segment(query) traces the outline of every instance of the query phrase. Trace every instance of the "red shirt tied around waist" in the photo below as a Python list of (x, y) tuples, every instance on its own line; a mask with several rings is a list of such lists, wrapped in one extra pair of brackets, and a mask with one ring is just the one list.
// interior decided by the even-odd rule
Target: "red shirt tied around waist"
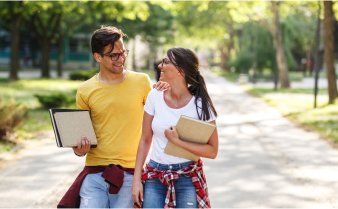
[[(198, 208), (211, 208), (207, 185), (205, 176), (203, 170), (203, 162), (200, 158), (199, 161), (193, 163), (186, 168), (175, 171), (165, 170), (167, 171), (158, 170), (147, 165), (144, 172), (141, 177), (144, 182), (151, 179), (157, 178), (164, 184), (168, 187), (167, 193), (165, 201), (165, 208), (175, 208), (176, 206), (175, 184), (174, 180), (179, 178), (180, 175), (185, 175), (189, 174), (196, 189)], [(134, 204), (134, 208), (141, 208), (136, 204)]]
[(103, 172), (102, 177), (106, 179), (106, 181), (110, 184), (109, 191), (110, 194), (117, 194), (123, 184), (124, 172), (125, 171), (129, 173), (134, 174), (134, 169), (130, 168), (120, 168), (114, 164), (109, 166), (85, 166), (81, 173), (77, 177), (74, 182), (66, 193), (61, 200), (57, 206), (57, 208), (80, 208), (80, 197), (79, 192), (83, 181), (88, 174), (91, 174)]

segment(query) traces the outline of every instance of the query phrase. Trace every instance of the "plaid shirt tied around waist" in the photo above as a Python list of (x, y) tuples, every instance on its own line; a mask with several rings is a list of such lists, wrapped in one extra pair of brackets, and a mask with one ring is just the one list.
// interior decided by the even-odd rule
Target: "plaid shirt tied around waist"
[[(205, 176), (203, 170), (203, 162), (200, 158), (198, 161), (191, 164), (187, 167), (176, 171), (172, 171), (168, 170), (164, 171), (153, 168), (147, 165), (144, 172), (142, 175), (143, 184), (147, 180), (158, 178), (165, 185), (167, 185), (167, 192), (165, 202), (165, 208), (175, 208), (176, 206), (175, 184), (174, 180), (179, 178), (180, 175), (185, 175), (189, 174), (192, 178), (192, 182), (196, 189), (198, 208), (211, 208), (207, 185)], [(134, 208), (138, 208), (137, 204), (134, 204)]]

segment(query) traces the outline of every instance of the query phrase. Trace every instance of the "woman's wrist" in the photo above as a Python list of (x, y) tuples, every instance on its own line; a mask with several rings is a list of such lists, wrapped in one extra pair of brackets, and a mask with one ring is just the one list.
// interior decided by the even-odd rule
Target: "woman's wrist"
[[(140, 175), (135, 175), (135, 174), (134, 172), (133, 182), (141, 182), (141, 179)], [(137, 178), (137, 176), (138, 176), (138, 177)]]
[(179, 138), (173, 137), (172, 141), (173, 143), (174, 144), (178, 146), (181, 146), (181, 142), (182, 142)]

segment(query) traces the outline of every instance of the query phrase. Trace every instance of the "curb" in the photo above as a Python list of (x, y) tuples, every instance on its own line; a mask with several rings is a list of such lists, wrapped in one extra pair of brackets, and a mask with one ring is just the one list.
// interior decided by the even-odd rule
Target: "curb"
[(16, 146), (10, 150), (4, 153), (0, 154), (0, 161), (4, 159), (6, 157), (12, 153), (13, 153), (21, 149), (26, 147), (31, 144), (41, 140), (45, 138), (51, 134), (53, 132), (51, 131), (46, 131), (45, 133), (41, 135), (36, 138), (30, 139), (23, 143), (17, 146)]

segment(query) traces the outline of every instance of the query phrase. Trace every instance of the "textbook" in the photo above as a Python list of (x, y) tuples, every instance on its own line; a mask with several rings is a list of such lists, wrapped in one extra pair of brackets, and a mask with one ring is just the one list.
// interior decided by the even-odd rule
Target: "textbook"
[[(183, 141), (204, 144), (206, 144), (210, 138), (216, 126), (214, 124), (197, 119), (193, 118), (183, 115), (182, 114), (176, 126), (177, 131), (179, 136), (179, 139)], [(164, 153), (175, 156), (183, 158), (194, 161), (198, 161), (199, 157), (186, 150), (181, 147), (177, 146), (170, 142), (168, 142), (166, 147), (165, 148)]]
[(49, 111), (54, 132), (57, 146), (60, 147), (77, 147), (78, 142), (82, 136), (86, 136), (91, 142), (91, 148), (97, 147), (97, 141), (96, 137), (88, 110), (67, 109), (51, 108)]

